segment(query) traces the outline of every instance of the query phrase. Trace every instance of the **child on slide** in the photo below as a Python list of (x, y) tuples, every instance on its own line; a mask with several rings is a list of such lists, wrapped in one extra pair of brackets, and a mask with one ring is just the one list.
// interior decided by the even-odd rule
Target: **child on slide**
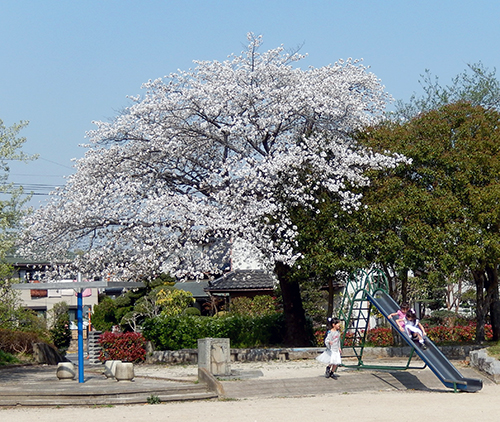
[(400, 330), (404, 332), (405, 330), (406, 313), (410, 310), (409, 304), (407, 302), (403, 302), (400, 307), (400, 308), (397, 312), (389, 314), (389, 318), (393, 318), (393, 317), (397, 316), (397, 318), (396, 322), (399, 326)]
[(418, 341), (422, 349), (425, 350), (426, 348), (424, 337), (426, 336), (425, 329), (417, 318), (416, 314), (413, 310), (409, 310), (406, 314), (405, 323), (405, 330), (409, 337), (410, 336), (413, 341)]

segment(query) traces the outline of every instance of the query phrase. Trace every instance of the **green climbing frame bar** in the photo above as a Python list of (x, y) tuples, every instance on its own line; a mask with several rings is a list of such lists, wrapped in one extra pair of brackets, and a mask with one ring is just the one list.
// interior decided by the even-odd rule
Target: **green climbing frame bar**
[[(417, 369), (422, 369), (426, 367), (411, 367), (410, 364), (416, 350), (413, 347), (408, 360), (405, 366), (372, 365), (363, 363), (363, 356), (369, 324), (371, 314), (373, 305), (368, 299), (368, 295), (374, 295), (378, 291), (388, 292), (388, 284), (384, 273), (379, 270), (374, 270), (367, 272), (359, 270), (351, 275), (345, 288), (338, 314), (338, 318), (343, 322), (344, 327), (341, 339), (341, 346), (343, 350), (343, 362), (342, 366), (363, 369), (398, 370)], [(346, 364), (344, 358), (356, 358), (357, 364)]]

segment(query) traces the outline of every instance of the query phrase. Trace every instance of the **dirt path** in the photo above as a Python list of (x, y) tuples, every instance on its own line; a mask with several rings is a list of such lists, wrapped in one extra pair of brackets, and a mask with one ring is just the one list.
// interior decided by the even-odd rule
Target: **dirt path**
[(185, 421), (250, 422), (261, 421), (265, 422), (282, 421), (292, 422), (336, 420), (349, 421), (348, 420), (398, 422), (405, 419), (416, 420), (437, 420), (441, 422), (474, 421), (486, 422), (499, 420), (500, 410), (500, 385), (487, 385), (479, 393), (427, 392), (418, 392), (414, 391), (343, 394), (328, 394), (312, 397), (227, 401), (190, 402), (170, 403), (155, 405), (105, 407), (101, 408), (18, 408), (0, 410), (0, 420), (7, 422), (80, 422), (97, 421), (101, 422), (138, 421), (157, 422), (162, 421)]

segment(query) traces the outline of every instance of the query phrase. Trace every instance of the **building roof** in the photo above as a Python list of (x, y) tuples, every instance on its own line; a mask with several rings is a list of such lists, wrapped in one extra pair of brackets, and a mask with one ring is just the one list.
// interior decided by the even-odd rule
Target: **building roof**
[(208, 293), (204, 290), (208, 285), (208, 281), (204, 280), (198, 281), (191, 281), (179, 282), (175, 283), (174, 288), (186, 291), (191, 292), (194, 298), (208, 298)]
[(209, 283), (208, 287), (204, 290), (211, 292), (245, 291), (266, 290), (273, 290), (275, 285), (275, 281), (272, 275), (268, 271), (257, 269), (252, 269), (246, 270), (239, 269), (232, 271), (225, 274), (221, 277)]

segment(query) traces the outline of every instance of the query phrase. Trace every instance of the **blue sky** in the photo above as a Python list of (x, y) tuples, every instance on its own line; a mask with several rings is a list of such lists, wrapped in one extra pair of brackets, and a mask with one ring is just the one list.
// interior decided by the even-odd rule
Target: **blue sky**
[[(71, 159), (84, 156), (85, 132), (93, 128), (92, 120), (109, 120), (128, 104), (127, 96), (140, 94), (141, 83), (193, 66), (192, 60), (223, 60), (231, 53), (239, 54), (244, 48), (247, 32), (264, 35), (264, 49), (270, 49), (282, 44), (290, 50), (302, 45), (301, 52), (310, 55), (300, 66), (320, 67), (348, 57), (361, 58), (382, 81), (393, 98), (407, 100), (413, 92), (419, 92), (419, 77), (427, 68), (445, 84), (472, 63), (480, 61), (491, 70), (500, 67), (500, 2), (477, 0), (394, 1), (390, 0), (256, 0), (250, 1), (232, 0), (84, 0), (0, 0), (0, 118), (8, 126), (26, 119), (30, 125), (20, 133), (27, 138), (24, 151), (41, 155), (37, 161), (27, 164), (13, 164), (10, 180), (42, 193), (49, 191), (46, 186), (64, 185), (63, 176), (73, 173)], [(46, 196), (36, 195), (30, 203), (36, 207)]]

